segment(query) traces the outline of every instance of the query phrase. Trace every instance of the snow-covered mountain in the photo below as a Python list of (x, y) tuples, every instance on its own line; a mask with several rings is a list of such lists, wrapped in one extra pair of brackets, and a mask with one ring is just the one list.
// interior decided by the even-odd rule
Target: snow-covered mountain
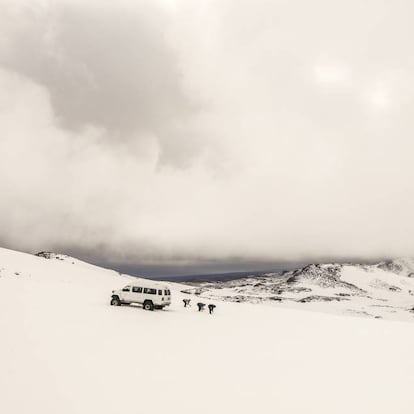
[[(314, 305), (325, 305), (324, 312), (341, 303), (353, 308), (359, 300), (368, 300), (373, 291), (385, 295), (405, 295), (411, 280), (406, 266), (389, 263), (370, 268), (329, 265), (313, 266), (285, 274), (276, 289), (276, 275), (263, 276), (219, 287), (204, 286), (205, 291), (199, 296), (180, 292), (190, 287), (170, 283), (173, 300), (171, 307), (163, 311), (148, 312), (137, 306), (109, 307), (110, 292), (130, 282), (131, 277), (65, 256), (53, 254), (29, 255), (0, 248), (0, 391), (2, 412), (9, 414), (66, 414), (140, 412), (183, 414), (231, 413), (344, 414), (388, 413), (411, 414), (414, 403), (412, 388), (414, 381), (414, 324), (359, 317), (347, 317), (318, 312), (307, 312)], [(313, 302), (300, 303), (296, 299), (317, 294), (335, 298), (341, 293), (350, 294), (347, 301)], [(223, 296), (251, 295), (255, 292), (259, 304), (222, 301)], [(218, 305), (213, 315), (196, 311), (197, 300)], [(401, 309), (398, 318), (413, 319), (409, 311)], [(191, 297), (193, 306), (184, 309), (182, 299)], [(384, 287), (383, 282), (402, 289), (397, 291)], [(261, 297), (283, 297), (282, 301), (261, 299)], [(221, 301), (209, 299), (206, 295), (217, 296)], [(355, 280), (365, 276), (364, 283)]]
[(202, 298), (217, 299), (239, 302), (273, 302), (295, 304), (306, 304), (306, 309), (313, 309), (329, 312), (355, 314), (380, 318), (403, 320), (414, 320), (414, 259), (403, 258), (371, 265), (345, 264), (311, 264), (297, 270), (285, 272), (281, 274), (270, 274), (252, 275), (246, 278), (222, 282), (214, 282), (192, 283), (191, 287), (184, 289), (182, 293), (195, 294)]

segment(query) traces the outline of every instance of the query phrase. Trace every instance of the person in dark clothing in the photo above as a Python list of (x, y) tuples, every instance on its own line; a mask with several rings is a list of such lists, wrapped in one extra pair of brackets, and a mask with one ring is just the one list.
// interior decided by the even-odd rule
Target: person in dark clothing
[(198, 310), (198, 311), (202, 311), (204, 310), (205, 304), (200, 302), (198, 304), (197, 302)]
[(211, 314), (213, 313), (214, 309), (216, 306), (217, 305), (211, 304), (208, 305), (209, 313)]
[(190, 306), (190, 303), (191, 299), (183, 299), (184, 305), (184, 307)]

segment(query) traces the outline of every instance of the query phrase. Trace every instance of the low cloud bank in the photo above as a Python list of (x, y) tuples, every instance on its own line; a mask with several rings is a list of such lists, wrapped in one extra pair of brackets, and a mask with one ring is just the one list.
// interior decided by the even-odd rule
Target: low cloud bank
[(411, 66), (410, 42), (414, 34), (405, 2), (346, 3), (319, 1), (274, 2), (220, 1), (201, 2), (123, 1), (117, 3), (88, 1), (24, 2), (0, 0), (0, 8), (0, 216), (0, 244), (23, 250), (59, 249), (83, 251), (95, 260), (108, 259), (128, 263), (192, 263), (209, 259), (296, 260), (321, 257), (373, 257), (414, 255), (411, 241), (414, 234), (414, 204), (413, 125), (414, 75), (406, 69)]

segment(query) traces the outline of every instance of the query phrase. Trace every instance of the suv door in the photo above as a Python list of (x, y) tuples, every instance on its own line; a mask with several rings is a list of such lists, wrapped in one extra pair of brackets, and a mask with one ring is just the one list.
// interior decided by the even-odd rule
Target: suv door
[(131, 301), (135, 303), (142, 303), (142, 293), (143, 289), (144, 288), (140, 287), (133, 286), (132, 289), (131, 297)]
[(121, 294), (121, 300), (124, 302), (130, 302), (131, 300), (131, 286), (126, 286), (122, 289)]

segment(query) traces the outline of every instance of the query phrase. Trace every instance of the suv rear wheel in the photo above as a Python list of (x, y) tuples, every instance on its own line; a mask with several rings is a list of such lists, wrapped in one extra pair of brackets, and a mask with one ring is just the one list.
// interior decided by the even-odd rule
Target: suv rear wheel
[(146, 300), (143, 305), (143, 307), (145, 310), (152, 311), (154, 310), (154, 306), (152, 302), (153, 301)]
[(112, 298), (110, 302), (111, 306), (120, 306), (121, 304), (120, 299), (116, 296), (112, 297)]

